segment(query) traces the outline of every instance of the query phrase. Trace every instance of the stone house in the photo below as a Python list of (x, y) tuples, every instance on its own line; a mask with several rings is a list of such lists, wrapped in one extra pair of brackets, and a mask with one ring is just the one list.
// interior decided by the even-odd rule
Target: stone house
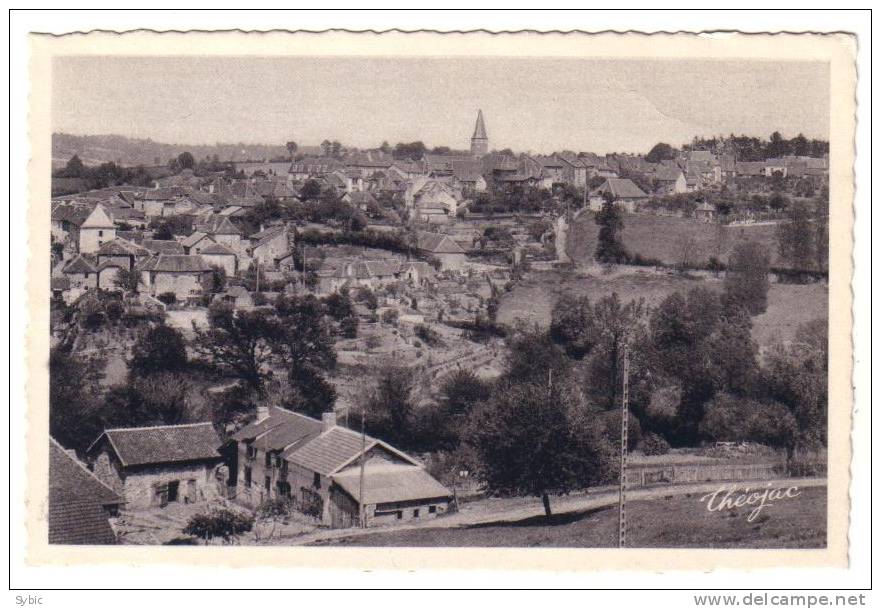
[(86, 452), (92, 470), (97, 478), (125, 499), (125, 510), (132, 511), (161, 507), (174, 502), (195, 502), (212, 499), (219, 496), (223, 482), (218, 480), (218, 466), (223, 462), (218, 450), (221, 443), (211, 423), (207, 423), (131, 428), (108, 429), (97, 438)]
[(562, 163), (563, 173), (563, 181), (570, 185), (581, 188), (586, 186), (588, 169), (581, 159), (571, 153), (561, 153), (554, 156)]
[(255, 305), (252, 295), (242, 286), (229, 286), (225, 291), (219, 294), (214, 297), (214, 302), (221, 302), (232, 307), (236, 310), (246, 310), (253, 309)]
[(703, 202), (695, 208), (694, 215), (695, 218), (704, 222), (712, 222), (715, 220), (717, 211), (715, 206), (707, 202)]
[(638, 210), (639, 206), (648, 200), (648, 195), (639, 188), (632, 180), (624, 178), (607, 178), (604, 183), (592, 192), (589, 197), (589, 206), (592, 211), (597, 211), (601, 210), (605, 194), (610, 192), (616, 204), (621, 207), (629, 213), (633, 213)]
[(420, 286), (424, 284), (429, 283), (434, 279), (436, 273), (433, 267), (424, 261), (412, 261), (402, 265), (400, 271), (400, 278), (408, 282), (414, 286)]
[(406, 521), (433, 518), (448, 511), (453, 494), (428, 474), (417, 460), (384, 442), (337, 425), (334, 413), (325, 413), (321, 421), (277, 407), (259, 409), (257, 420), (233, 435), (237, 450), (236, 501), (254, 508), (266, 499), (287, 498), (293, 501), (298, 510), (336, 529), (356, 526), (360, 520), (361, 498), (367, 526)]
[(210, 236), (216, 243), (220, 243), (229, 247), (234, 251), (239, 252), (244, 252), (247, 242), (242, 239), (242, 232), (227, 216), (217, 215), (207, 217), (194, 228), (198, 231), (203, 232)]
[(114, 544), (117, 540), (108, 518), (117, 516), (124, 501), (121, 495), (99, 479), (70, 451), (63, 448), (57, 441), (50, 437), (48, 478), (49, 482), (48, 505), (48, 543), (71, 545), (80, 544), (97, 545)]
[(462, 269), (465, 263), (466, 255), (464, 250), (452, 239), (448, 236), (442, 234), (423, 231), (417, 232), (417, 248), (425, 255), (431, 256), (439, 261), (441, 266), (441, 270), (447, 270), (458, 271)]
[(201, 253), (201, 249), (215, 243), (213, 239), (206, 233), (199, 231), (194, 231), (192, 234), (180, 241), (182, 248), (183, 246), (184, 253), (191, 255), (197, 255)]
[(289, 236), (286, 227), (282, 226), (275, 226), (261, 231), (250, 236), (251, 245), (249, 249), (250, 255), (254, 259), (265, 268), (275, 268), (276, 260), (279, 260), (289, 253)]
[(127, 270), (133, 269), (138, 263), (151, 255), (151, 252), (145, 248), (127, 240), (118, 237), (113, 240), (103, 244), (97, 251), (97, 262), (99, 266), (108, 263), (116, 264)]
[(108, 211), (99, 203), (85, 219), (79, 228), (78, 250), (80, 253), (91, 254), (97, 252), (101, 245), (116, 238), (116, 227)]
[(87, 259), (81, 255), (78, 255), (72, 259), (62, 268), (61, 273), (69, 280), (69, 298), (74, 299), (84, 292), (90, 289), (94, 289), (98, 287), (98, 281), (97, 268)]
[(238, 255), (228, 247), (222, 244), (211, 242), (200, 249), (198, 253), (208, 265), (223, 268), (228, 277), (235, 276), (238, 271)]
[(685, 175), (681, 169), (661, 166), (656, 171), (652, 177), (657, 184), (656, 193), (662, 195), (679, 194), (687, 192), (687, 184)]
[(174, 293), (178, 300), (185, 300), (203, 295), (211, 279), (211, 268), (200, 256), (172, 255), (161, 254), (145, 260), (135, 268), (140, 271), (143, 290), (153, 297), (169, 292)]
[(121, 291), (122, 289), (117, 282), (120, 270), (129, 270), (125, 263), (109, 261), (105, 261), (97, 266), (97, 286), (99, 289), (113, 291)]

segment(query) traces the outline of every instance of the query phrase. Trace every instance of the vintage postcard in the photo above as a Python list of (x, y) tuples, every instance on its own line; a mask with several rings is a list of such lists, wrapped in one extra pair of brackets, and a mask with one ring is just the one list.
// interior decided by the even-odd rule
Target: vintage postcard
[(705, 34), (233, 32), (138, 32), (31, 36), (28, 389), (28, 559), (32, 564), (175, 563), (373, 568), (650, 569), (847, 565), (851, 449), (851, 297), (855, 110), (855, 39), (846, 34)]

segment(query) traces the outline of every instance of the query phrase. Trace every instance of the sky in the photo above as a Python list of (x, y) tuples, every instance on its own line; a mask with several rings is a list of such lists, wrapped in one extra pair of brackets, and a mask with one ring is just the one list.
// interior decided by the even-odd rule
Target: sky
[(116, 134), (174, 144), (248, 143), (317, 145), (326, 138), (362, 148), (420, 140), (429, 145), (468, 149), (478, 108), (483, 110), (491, 148), (542, 153), (565, 149), (600, 153), (648, 151), (657, 141), (679, 146), (697, 136), (743, 134), (767, 138), (775, 130), (790, 138), (801, 132), (809, 138), (829, 139), (829, 64), (813, 62), (511, 58), (126, 57), (81, 57), (56, 58), (53, 64), (52, 131), (83, 135)]

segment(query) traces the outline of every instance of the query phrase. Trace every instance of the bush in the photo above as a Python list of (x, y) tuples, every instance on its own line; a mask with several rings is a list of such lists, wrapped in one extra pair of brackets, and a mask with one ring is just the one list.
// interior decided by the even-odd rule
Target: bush
[(157, 299), (164, 303), (164, 304), (169, 305), (175, 304), (177, 300), (175, 292), (165, 292), (158, 295)]
[(441, 341), (439, 334), (428, 326), (424, 324), (418, 324), (414, 330), (415, 335), (425, 343), (431, 346), (438, 345)]
[(387, 309), (382, 313), (381, 318), (382, 322), (388, 324), (393, 325), (397, 323), (399, 315), (397, 310), (393, 309)]
[(347, 316), (340, 321), (340, 332), (342, 337), (351, 339), (357, 337), (358, 327), (358, 319), (354, 316)]
[(667, 454), (670, 449), (669, 443), (661, 436), (653, 432), (648, 432), (643, 434), (639, 446), (643, 454), (651, 456), (652, 455), (660, 455)]
[(250, 515), (224, 508), (212, 510), (209, 514), (198, 514), (191, 517), (183, 531), (186, 534), (208, 541), (215, 538), (220, 538), (225, 542), (229, 542), (233, 536), (250, 531), (253, 527), (255, 519)]

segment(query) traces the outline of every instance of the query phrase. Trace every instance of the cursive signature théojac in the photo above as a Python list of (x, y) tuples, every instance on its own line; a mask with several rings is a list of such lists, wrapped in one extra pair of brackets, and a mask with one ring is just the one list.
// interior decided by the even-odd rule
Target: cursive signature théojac
[(779, 500), (798, 497), (801, 493), (797, 486), (783, 487), (772, 487), (772, 483), (768, 483), (764, 489), (754, 490), (748, 487), (741, 488), (737, 486), (723, 487), (700, 498), (701, 503), (706, 502), (709, 512), (728, 510), (736, 508), (754, 506), (747, 516), (747, 521), (752, 522), (756, 519), (764, 508)]

